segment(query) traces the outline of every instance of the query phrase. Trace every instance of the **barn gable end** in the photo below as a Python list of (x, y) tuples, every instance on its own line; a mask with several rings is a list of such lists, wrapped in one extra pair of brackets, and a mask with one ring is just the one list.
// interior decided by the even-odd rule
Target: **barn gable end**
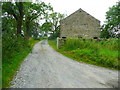
[(86, 12), (81, 9), (78, 10), (69, 16), (64, 19), (60, 22), (60, 37), (67, 37), (71, 38), (80, 37), (87, 37), (92, 38), (101, 36), (100, 35), (100, 21), (95, 18)]

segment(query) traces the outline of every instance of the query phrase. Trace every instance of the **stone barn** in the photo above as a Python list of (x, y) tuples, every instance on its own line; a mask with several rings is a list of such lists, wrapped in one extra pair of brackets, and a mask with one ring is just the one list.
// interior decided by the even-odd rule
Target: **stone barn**
[(100, 21), (95, 18), (86, 12), (81, 9), (78, 10), (69, 16), (64, 19), (60, 21), (60, 37), (63, 38), (68, 38), (66, 37), (73, 38), (83, 38), (81, 37), (92, 38), (97, 39), (100, 35)]

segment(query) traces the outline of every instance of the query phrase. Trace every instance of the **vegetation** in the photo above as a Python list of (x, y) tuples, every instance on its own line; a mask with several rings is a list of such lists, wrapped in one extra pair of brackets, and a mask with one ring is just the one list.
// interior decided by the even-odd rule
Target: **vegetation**
[[(26, 2), (14, 2), (16, 3), (10, 2), (4, 2), (2, 5), (3, 19), (2, 17), (3, 23), (3, 31), (7, 31), (7, 34), (11, 29), (12, 33), (13, 34), (18, 36), (22, 36), (26, 39), (28, 39), (32, 36), (38, 36), (39, 30), (39, 26), (40, 28), (38, 21), (37, 21), (38, 19), (36, 18), (40, 17), (40, 20), (43, 20), (44, 19), (46, 14), (47, 14), (54, 9), (49, 5), (47, 5), (43, 2), (38, 3)], [(4, 26), (8, 26), (8, 23), (6, 22), (11, 22), (13, 23), (9, 24), (10, 27), (9, 28)], [(11, 27), (12, 25), (12, 29)]]
[(0, 90), (2, 87), (2, 41), (0, 36)]
[[(50, 4), (46, 4), (43, 2), (36, 0), (36, 2), (35, 3), (31, 2), (2, 2), (2, 39), (2, 43), (3, 47), (2, 48), (2, 52), (3, 56), (2, 57), (2, 61), (3, 77), (2, 79), (3, 83), (2, 87), (8, 87), (10, 84), (10, 82), (15, 74), (24, 58), (26, 57), (31, 50), (34, 44), (39, 41), (46, 38), (42, 32), (48, 33), (46, 32), (51, 31), (53, 32), (57, 30), (54, 30), (51, 28), (54, 27), (56, 28), (60, 19), (63, 15), (59, 13), (55, 12)], [(43, 23), (39, 24), (41, 20), (41, 22)]]
[(52, 34), (51, 35), (48, 39), (50, 40), (55, 39), (58, 37), (60, 37), (60, 29), (59, 29)]
[[(64, 17), (64, 15), (54, 11), (51, 5), (50, 4), (46, 4), (43, 2), (39, 2), (39, 0), (35, 0), (37, 1), (35, 3), (29, 2), (3, 2), (1, 3), (2, 7), (2, 55), (2, 63), (3, 75), (2, 79), (3, 83), (2, 87), (8, 87), (10, 84), (10, 82), (15, 74), (24, 58), (26, 57), (31, 50), (34, 44), (39, 41), (47, 37), (41, 37), (45, 35), (41, 33), (44, 32), (47, 34), (50, 30), (53, 34), (48, 38), (51, 39), (55, 39), (55, 38), (60, 36), (60, 30), (59, 25), (60, 27), (60, 22)], [(77, 39), (68, 39), (65, 44), (62, 48), (57, 50), (56, 47), (56, 42), (53, 40), (49, 41), (50, 45), (51, 45), (58, 51), (69, 57), (73, 58), (75, 60), (88, 63), (102, 66), (116, 69), (119, 68), (118, 61), (117, 56), (118, 58), (118, 50), (117, 41), (119, 40), (114, 40), (97, 42), (93, 40), (93, 41), (84, 41)], [(119, 28), (119, 24), (120, 20), (118, 16), (118, 13), (120, 4), (118, 3), (115, 5), (108, 11), (106, 16), (107, 22), (103, 27), (102, 26), (103, 30), (101, 33), (101, 37), (106, 38), (112, 37), (110, 31), (113, 29), (117, 30)], [(38, 23), (42, 22), (41, 23), (41, 24)]]
[(103, 41), (97, 42), (99, 41), (93, 40), (91, 41), (86, 39), (85, 41), (81, 39), (67, 39), (65, 44), (59, 49), (56, 48), (56, 40), (49, 40), (49, 44), (55, 49), (59, 52), (63, 54), (68, 57), (73, 58), (71, 59), (75, 60), (79, 62), (83, 62), (86, 63), (100, 66), (113, 69), (120, 69), (120, 66), (118, 60), (118, 39), (116, 40), (117, 39)]
[[(18, 38), (13, 42), (14, 44), (13, 47), (11, 43), (10, 44), (10, 41), (6, 47), (6, 44), (4, 44), (5, 42), (3, 44), (3, 53), (7, 54), (5, 55), (3, 55), (3, 59), (2, 66), (3, 70), (2, 75), (2, 87), (5, 88), (9, 86), (10, 84), (10, 82), (15, 74), (16, 74), (16, 72), (19, 68), (19, 67), (24, 59), (32, 49), (32, 48), (36, 42), (40, 41), (39, 40), (35, 40), (31, 38), (29, 40), (28, 39), (29, 43), (27, 46), (26, 43), (28, 43), (28, 42), (24, 40), (23, 41), (20, 37), (18, 42)], [(15, 41), (17, 43), (14, 43)], [(10, 46), (8, 46), (9, 45), (11, 45), (12, 46)]]
[(120, 4), (118, 1), (115, 6), (114, 4), (110, 9), (109, 7), (109, 9), (106, 13), (106, 22), (102, 27), (101, 37), (105, 38), (116, 37), (120, 37), (120, 33), (116, 33), (119, 31), (120, 25), (120, 19), (119, 14), (120, 8)]
[(56, 13), (58, 12), (54, 12), (48, 16), (51, 17), (49, 19), (47, 18), (45, 23), (42, 25), (44, 25), (43, 29), (44, 27), (45, 31), (49, 31), (48, 30), (52, 32), (52, 33), (49, 38), (50, 39), (54, 39), (60, 36), (60, 22), (63, 18), (64, 20), (65, 15), (64, 14)]

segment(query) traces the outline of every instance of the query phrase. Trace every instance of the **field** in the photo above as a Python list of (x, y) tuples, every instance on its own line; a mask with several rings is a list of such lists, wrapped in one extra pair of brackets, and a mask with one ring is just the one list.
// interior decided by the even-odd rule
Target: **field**
[(119, 69), (120, 71), (120, 65), (118, 59), (118, 48), (119, 50), (118, 43), (118, 39), (111, 39), (102, 41), (92, 40), (92, 41), (85, 39), (85, 41), (82, 39), (67, 39), (65, 44), (59, 49), (56, 48), (56, 40), (49, 40), (49, 44), (56, 50), (66, 56), (73, 59), (74, 60), (75, 60), (79, 62), (88, 63), (86, 64), (91, 64), (99, 66), (104, 67), (111, 69)]

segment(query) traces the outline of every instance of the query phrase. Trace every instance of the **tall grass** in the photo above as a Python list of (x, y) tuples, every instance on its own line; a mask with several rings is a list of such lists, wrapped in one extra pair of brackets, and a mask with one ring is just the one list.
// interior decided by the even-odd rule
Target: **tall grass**
[[(6, 40), (7, 41), (3, 41), (3, 47), (2, 51), (3, 49), (2, 57), (3, 55), (2, 60), (2, 86), (3, 88), (7, 88), (10, 84), (10, 82), (16, 73), (16, 72), (19, 68), (19, 67), (24, 59), (28, 54), (31, 50), (35, 43), (39, 41), (40, 40), (35, 40), (31, 38), (29, 40), (25, 40), (21, 38), (13, 38), (15, 39), (11, 38), (11, 40), (9, 37), (8, 39), (6, 38), (2, 40)], [(8, 40), (10, 39), (10, 41)]]
[(96, 65), (109, 68), (114, 69), (120, 69), (120, 67), (118, 59), (118, 40), (106, 40), (102, 41), (92, 40), (93, 41), (89, 40), (85, 39), (86, 40), (80, 39), (67, 39), (66, 42), (58, 51), (71, 58), (77, 61), (82, 62), (83, 62)]
[(110, 50), (118, 50), (118, 40), (108, 40), (104, 41), (90, 40), (84, 39), (86, 40), (80, 39), (67, 39), (65, 45), (62, 47), (65, 47), (65, 51), (67, 48), (67, 50), (71, 50), (81, 48), (79, 49), (88, 48), (96, 48), (94, 47), (99, 48), (106, 48)]

